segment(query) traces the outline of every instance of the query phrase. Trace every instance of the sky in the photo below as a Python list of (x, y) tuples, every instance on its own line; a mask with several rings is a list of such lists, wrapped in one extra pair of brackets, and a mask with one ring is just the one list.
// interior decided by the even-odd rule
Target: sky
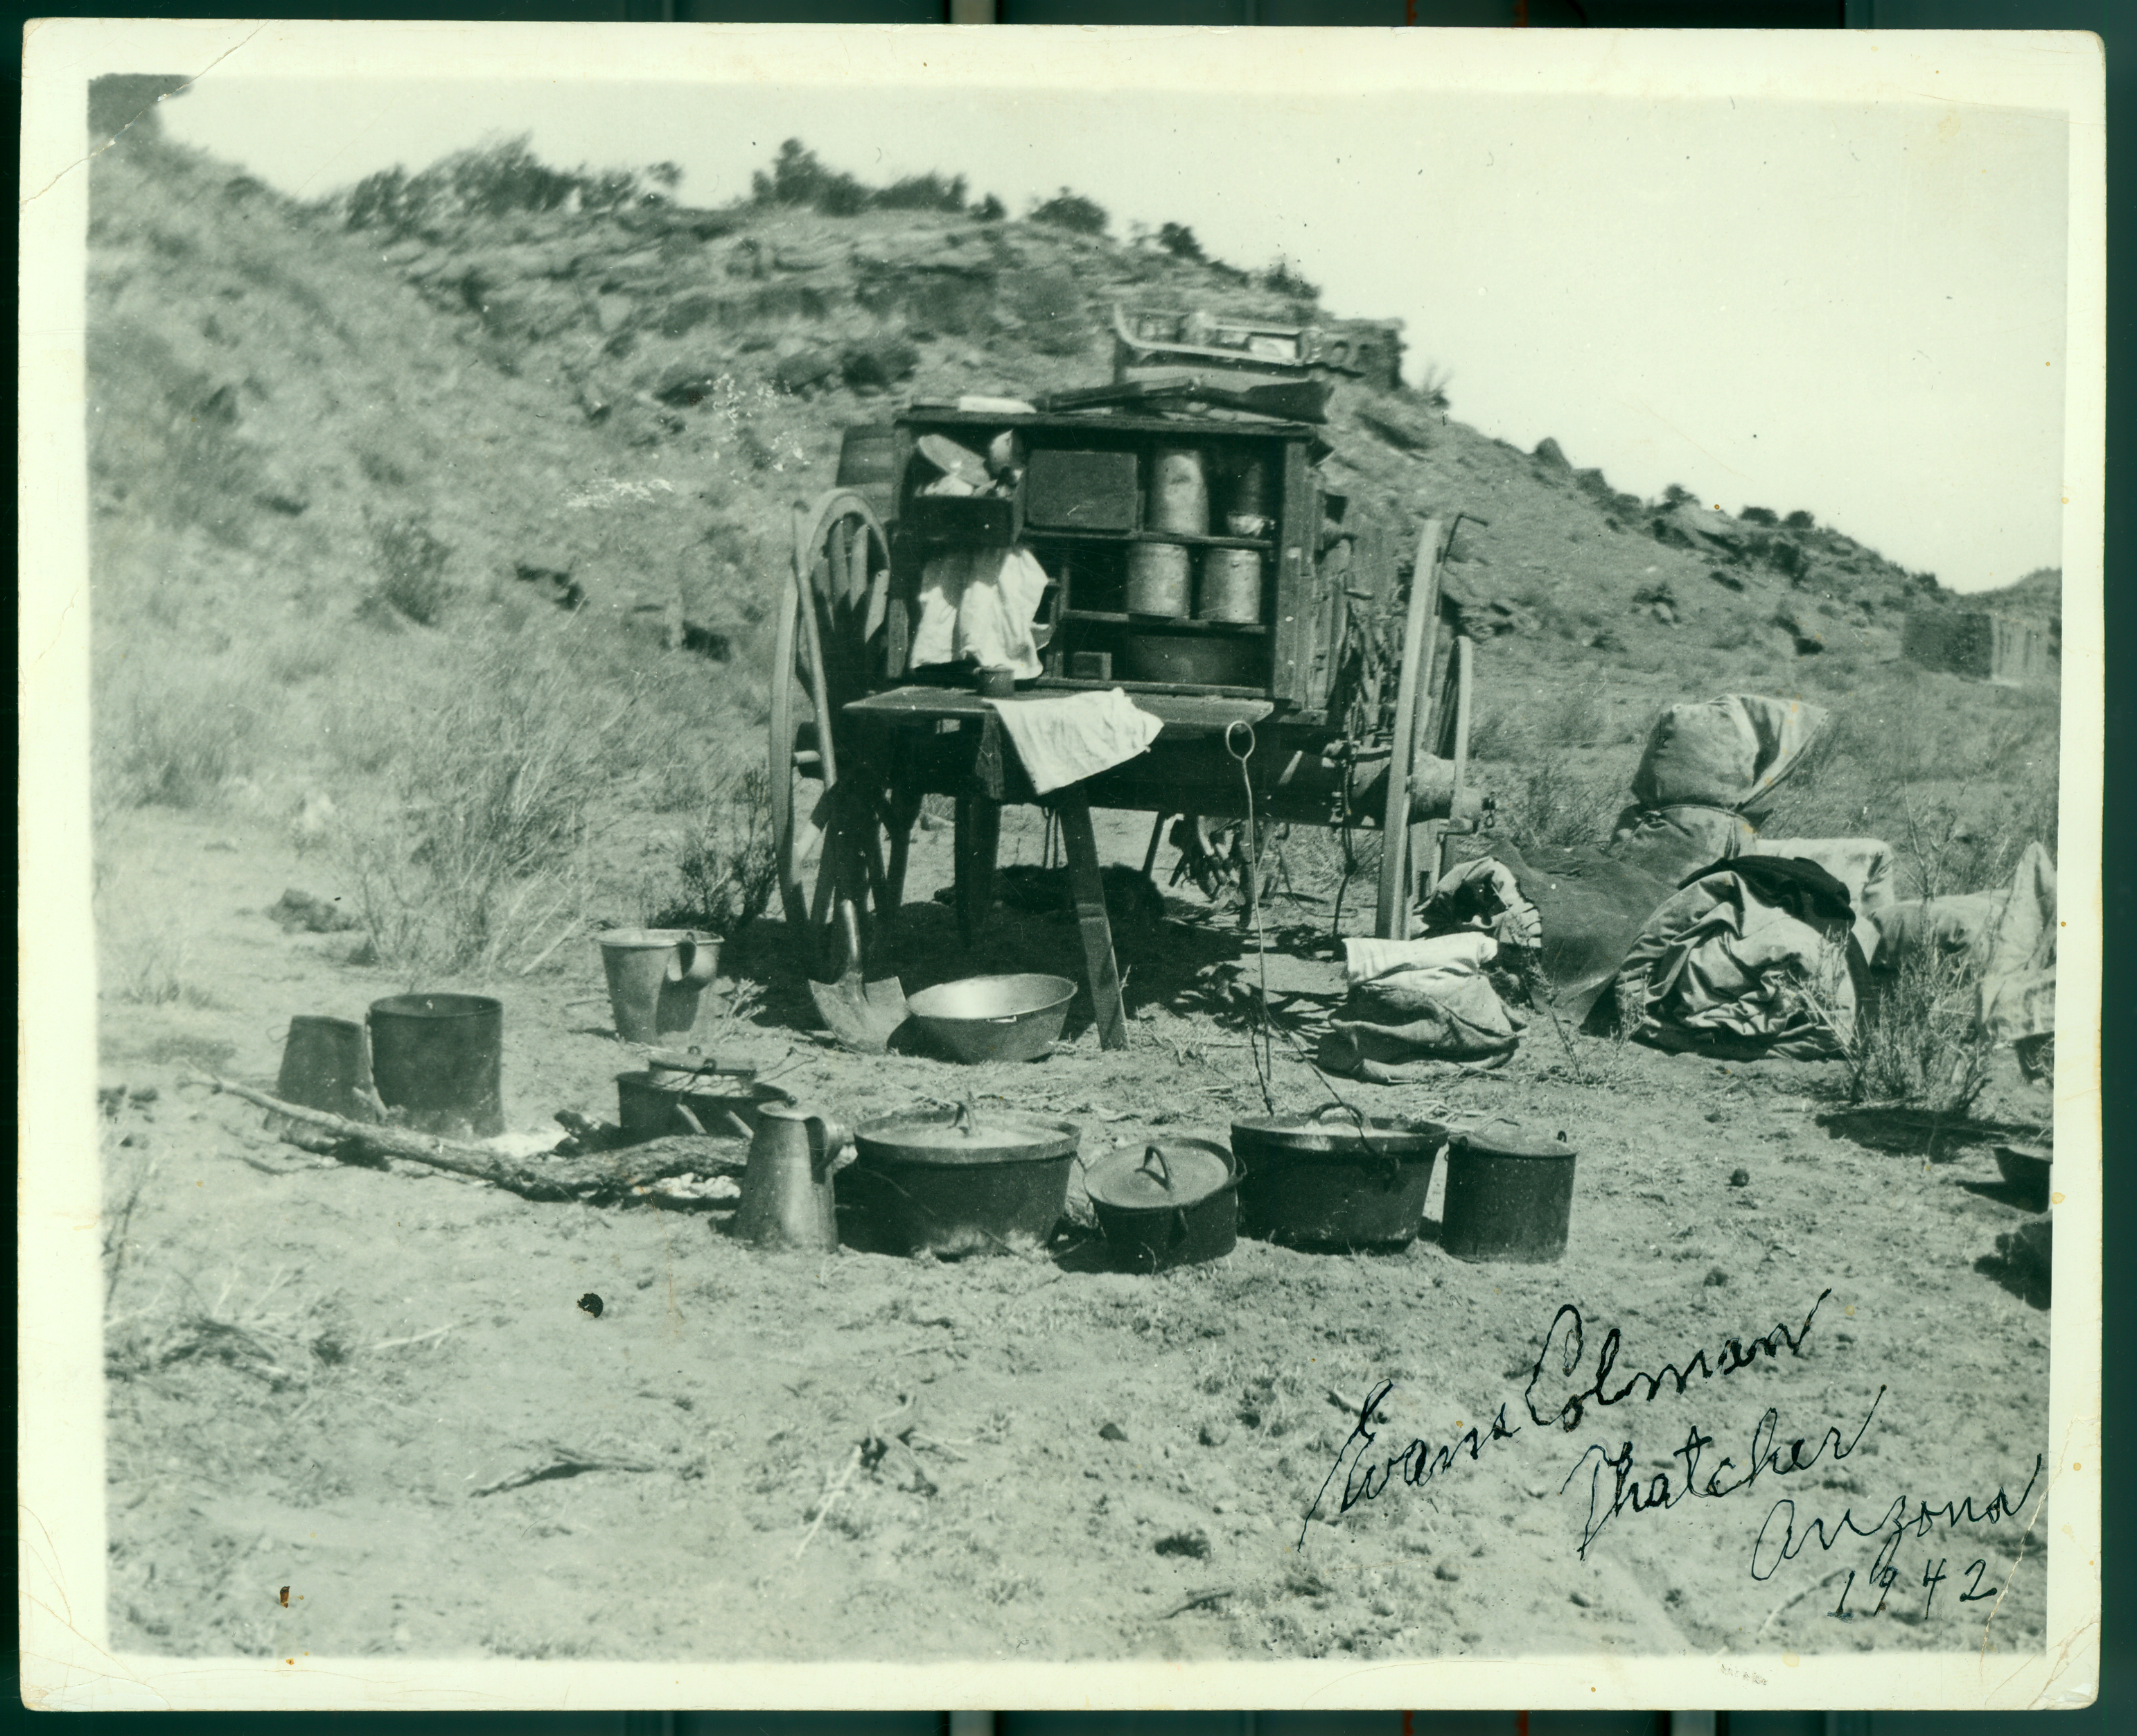
[(2068, 136), (2062, 115), (1939, 100), (1840, 105), (1769, 100), (1407, 92), (1239, 97), (1218, 91), (957, 90), (551, 80), (255, 78), (211, 72), (163, 107), (164, 129), (293, 194), (315, 197), (395, 163), (415, 170), (457, 149), (524, 134), (557, 166), (680, 164), (685, 202), (713, 206), (738, 197), (788, 136), (868, 183), (935, 169), (1022, 210), (1065, 185), (1099, 201), (1123, 237), (1133, 224), (1186, 223), (1213, 256), (1257, 267), (1282, 255), (1321, 286), (1331, 314), (1404, 319), (1410, 373), (1444, 372), (1455, 417), (1526, 449), (1551, 436), (1577, 466), (1601, 466), (1616, 487), (1649, 497), (1678, 482), (1716, 506), (1801, 510), (1959, 591), (1997, 586), (2061, 560)]

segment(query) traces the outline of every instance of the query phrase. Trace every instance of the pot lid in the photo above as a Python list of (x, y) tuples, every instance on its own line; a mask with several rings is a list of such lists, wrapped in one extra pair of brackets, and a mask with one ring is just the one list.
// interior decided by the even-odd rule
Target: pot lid
[(1185, 1208), (1202, 1202), (1232, 1183), (1232, 1164), (1220, 1147), (1203, 1141), (1174, 1141), (1150, 1144), (1139, 1153), (1132, 1148), (1113, 1151), (1086, 1167), (1085, 1189), (1095, 1203), (1130, 1210)]
[(1410, 1153), (1438, 1148), (1448, 1139), (1448, 1129), (1441, 1124), (1420, 1118), (1400, 1117), (1382, 1118), (1364, 1117), (1333, 1105), (1314, 1114), (1258, 1118), (1232, 1123), (1235, 1149), (1243, 1134), (1249, 1143), (1297, 1150), (1353, 1151), (1363, 1147), (1373, 1152)]
[(954, 1108), (912, 1111), (868, 1124), (857, 1130), (855, 1139), (865, 1156), (871, 1148), (893, 1162), (945, 1165), (1042, 1160), (1073, 1155), (1080, 1140), (1080, 1129), (1073, 1123), (966, 1104)]
[(981, 455), (940, 434), (922, 435), (917, 443), (922, 456), (938, 471), (983, 487), (991, 480), (986, 461)]

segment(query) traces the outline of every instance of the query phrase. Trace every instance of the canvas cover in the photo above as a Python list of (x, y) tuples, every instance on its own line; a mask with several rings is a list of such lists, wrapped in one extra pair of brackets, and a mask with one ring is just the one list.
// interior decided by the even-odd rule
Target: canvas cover
[(1878, 918), (1895, 905), (1894, 851), (1889, 843), (1875, 838), (1780, 839), (1757, 836), (1745, 854), (1812, 861), (1847, 888), (1854, 913), (1854, 936), (1866, 961), (1874, 961), (1882, 944)]
[(1692, 805), (1739, 812), (1765, 797), (1794, 768), (1824, 725), (1827, 712), (1799, 701), (1745, 695), (1726, 695), (1706, 701), (1682, 703), (1667, 708), (1658, 719), (1631, 784), (1632, 794), (1643, 810)]
[(1839, 1057), (1852, 1036), (1857, 997), (1849, 956), (1854, 917), (1847, 889), (1814, 862), (1793, 858), (1743, 856), (1698, 875), (1654, 913), (1628, 952), (1617, 978), (1619, 1012), (1628, 1035), (1662, 1048), (1701, 1050), (1726, 1057), (1751, 1058), (1772, 1053), (1805, 1060)]
[(1877, 914), (1881, 944), (1880, 964), (1895, 968), (1910, 954), (1925, 947), (1964, 958), (1970, 973), (1978, 972), (1978, 1020), (1984, 1032), (2000, 1045), (2053, 1034), (2057, 923), (2056, 868), (2044, 845), (2037, 841), (2027, 846), (2008, 885), (2001, 889), (1891, 904)]
[(1408, 941), (1346, 938), (1346, 978), (1351, 987), (1342, 1016), (1331, 1020), (1317, 1059), (1328, 1071), (1384, 1083), (1398, 1083), (1428, 1075), (1443, 1061), (1495, 1064), (1510, 1056), (1520, 1042), (1522, 1021), (1500, 1000), (1483, 968), (1497, 958), (1497, 944), (1488, 934), (1468, 933)]

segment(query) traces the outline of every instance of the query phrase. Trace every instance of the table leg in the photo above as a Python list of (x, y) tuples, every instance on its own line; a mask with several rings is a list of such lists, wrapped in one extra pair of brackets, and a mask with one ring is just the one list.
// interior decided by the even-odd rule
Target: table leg
[(1071, 785), (1056, 803), (1068, 861), (1072, 892), (1083, 946), (1087, 977), (1103, 1049), (1117, 1050), (1127, 1047), (1124, 1007), (1104, 899), (1102, 875), (1087, 796), (1080, 785)]
[(981, 797), (957, 797), (954, 838), (956, 902), (961, 942), (968, 948), (975, 945), (983, 931), (995, 900), (994, 887), (999, 845), (1000, 804)]

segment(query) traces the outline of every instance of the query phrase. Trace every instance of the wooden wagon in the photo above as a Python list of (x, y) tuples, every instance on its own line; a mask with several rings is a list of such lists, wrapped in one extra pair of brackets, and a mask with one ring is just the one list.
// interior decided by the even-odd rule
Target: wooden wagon
[[(1040, 799), (1000, 728), (998, 708), (1082, 690), (1121, 688), (1163, 726), (1140, 757), (1042, 798), (1059, 819), (1102, 1042), (1119, 1047), (1126, 1037), (1090, 815), (1093, 807), (1153, 812), (1152, 852), (1167, 817), (1379, 828), (1383, 836), (1375, 931), (1405, 935), (1419, 880), (1437, 876), (1447, 832), (1475, 828), (1487, 803), (1467, 778), (1473, 648), (1441, 623), (1442, 523), (1413, 528), (1371, 521), (1323, 485), (1318, 466), (1331, 451), (1313, 425), (1245, 414), (1171, 415), (1132, 404), (1076, 412), (966, 399), (962, 407), (918, 405), (849, 436), (840, 488), (796, 510), (792, 578), (776, 623), (771, 700), (772, 803), (781, 905), (813, 972), (835, 974), (849, 905), (879, 939), (901, 909), (909, 836), (927, 793), (956, 802), (955, 903), (968, 946), (991, 909), (1001, 806)], [(1036, 624), (1044, 671), (1007, 699), (982, 698), (969, 666), (913, 666), (914, 640), (929, 563), (959, 549), (1013, 547), (1035, 556), (1047, 581)], [(992, 487), (976, 495), (941, 493), (930, 436), (966, 453), (1012, 453)], [(1199, 468), (1210, 500), (1207, 528), (1187, 530), (1169, 487)], [(1151, 582), (1185, 570), (1193, 583), (1156, 597)]]

